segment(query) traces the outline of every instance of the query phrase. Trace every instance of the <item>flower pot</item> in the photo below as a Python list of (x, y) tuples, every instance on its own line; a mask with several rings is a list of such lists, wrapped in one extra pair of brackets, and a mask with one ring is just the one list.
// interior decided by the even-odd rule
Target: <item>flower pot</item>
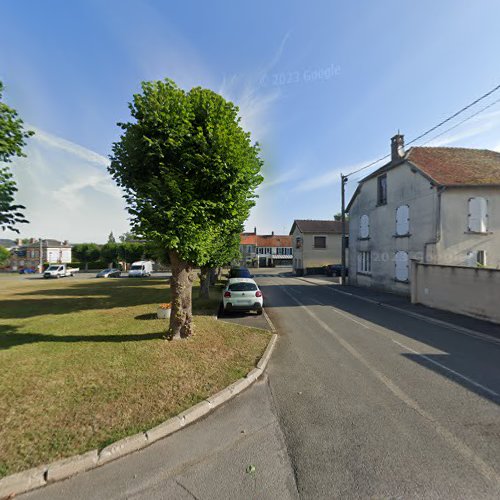
[(171, 309), (158, 308), (157, 313), (157, 317), (160, 319), (166, 319), (170, 318), (171, 314)]

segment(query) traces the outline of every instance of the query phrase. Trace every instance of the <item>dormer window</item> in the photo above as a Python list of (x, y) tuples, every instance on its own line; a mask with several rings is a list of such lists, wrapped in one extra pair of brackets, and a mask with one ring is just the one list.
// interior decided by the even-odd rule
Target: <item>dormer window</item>
[(377, 179), (377, 204), (379, 205), (383, 205), (387, 204), (387, 178), (385, 174), (380, 176)]

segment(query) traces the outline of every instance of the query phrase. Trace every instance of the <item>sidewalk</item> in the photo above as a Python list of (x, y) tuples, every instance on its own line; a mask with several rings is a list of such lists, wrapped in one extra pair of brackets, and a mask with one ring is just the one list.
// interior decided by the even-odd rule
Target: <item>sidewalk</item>
[(419, 304), (411, 304), (410, 299), (407, 297), (382, 291), (361, 287), (356, 287), (348, 285), (343, 286), (333, 283), (334, 278), (310, 276), (306, 276), (299, 279), (320, 285), (326, 285), (338, 292), (348, 294), (366, 300), (371, 301), (390, 308), (396, 308), (402, 310), (411, 315), (419, 315), (432, 322), (444, 322), (459, 330), (467, 330), (495, 338), (495, 343), (500, 342), (500, 325), (471, 317), (429, 307)]

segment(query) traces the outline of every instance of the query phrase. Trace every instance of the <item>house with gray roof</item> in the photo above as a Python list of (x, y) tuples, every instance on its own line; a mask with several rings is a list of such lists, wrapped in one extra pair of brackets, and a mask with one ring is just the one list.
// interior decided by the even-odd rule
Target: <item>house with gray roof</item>
[[(330, 220), (294, 220), (292, 227), (289, 234), (292, 236), (293, 256), (293, 270), (299, 274), (313, 273), (327, 265), (341, 263), (342, 234), (342, 225), (340, 221)], [(346, 231), (348, 231), (348, 223), (346, 223)]]

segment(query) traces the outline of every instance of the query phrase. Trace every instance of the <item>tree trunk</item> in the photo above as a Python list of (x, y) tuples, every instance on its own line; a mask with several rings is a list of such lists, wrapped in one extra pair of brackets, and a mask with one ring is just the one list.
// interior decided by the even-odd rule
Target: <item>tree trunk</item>
[(209, 273), (209, 281), (211, 286), (212, 286), (216, 285), (217, 279), (217, 269), (215, 268), (210, 268)]
[(169, 330), (169, 335), (174, 339), (187, 338), (193, 333), (192, 316), (192, 285), (194, 278), (191, 265), (186, 262), (181, 260), (175, 251), (169, 252), (172, 272), (171, 285), (171, 294), (172, 298), (170, 323)]
[(200, 275), (200, 283), (199, 296), (200, 298), (209, 299), (210, 295), (209, 296), (210, 278), (210, 270), (212, 270), (208, 267), (201, 267), (199, 277)]

